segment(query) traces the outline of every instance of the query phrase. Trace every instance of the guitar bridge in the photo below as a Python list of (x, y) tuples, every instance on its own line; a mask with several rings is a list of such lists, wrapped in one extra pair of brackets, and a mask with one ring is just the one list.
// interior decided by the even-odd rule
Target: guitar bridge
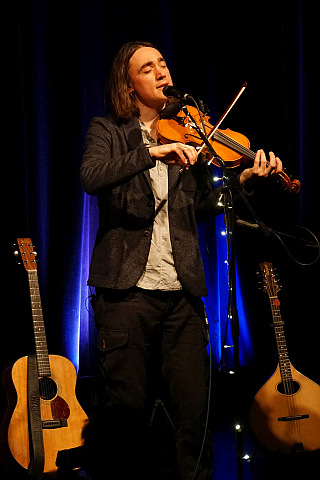
[(68, 423), (66, 419), (60, 419), (56, 420), (43, 420), (42, 423), (42, 429), (54, 429), (68, 426)]

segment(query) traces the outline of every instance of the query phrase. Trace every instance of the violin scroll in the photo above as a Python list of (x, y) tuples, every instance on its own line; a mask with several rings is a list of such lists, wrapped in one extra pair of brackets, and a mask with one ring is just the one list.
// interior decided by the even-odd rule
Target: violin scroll
[(301, 187), (301, 183), (299, 180), (295, 179), (291, 180), (289, 176), (283, 171), (282, 171), (278, 173), (277, 174), (281, 182), (282, 182), (285, 188), (290, 192), (295, 194), (300, 192)]

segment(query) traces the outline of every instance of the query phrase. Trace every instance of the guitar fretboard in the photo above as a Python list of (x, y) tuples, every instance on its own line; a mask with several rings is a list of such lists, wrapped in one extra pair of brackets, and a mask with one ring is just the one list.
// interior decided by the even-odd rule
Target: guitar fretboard
[(51, 374), (49, 358), (47, 344), (45, 330), (43, 317), (41, 301), (38, 281), (37, 270), (29, 270), (28, 275), (30, 294), (32, 313), (35, 342), (38, 373), (39, 377), (50, 376)]

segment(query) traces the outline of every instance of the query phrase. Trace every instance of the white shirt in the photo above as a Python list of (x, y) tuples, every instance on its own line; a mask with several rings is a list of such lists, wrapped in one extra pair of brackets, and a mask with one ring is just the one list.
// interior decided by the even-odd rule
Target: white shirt
[[(138, 287), (151, 290), (178, 290), (182, 289), (174, 264), (170, 235), (168, 209), (168, 165), (159, 160), (156, 160), (156, 166), (149, 170), (151, 179), (151, 184), (155, 200), (155, 216), (149, 254), (146, 266), (144, 271), (137, 283)], [(145, 128), (143, 122), (140, 122), (144, 143), (151, 146), (156, 145), (155, 141), (150, 135)]]

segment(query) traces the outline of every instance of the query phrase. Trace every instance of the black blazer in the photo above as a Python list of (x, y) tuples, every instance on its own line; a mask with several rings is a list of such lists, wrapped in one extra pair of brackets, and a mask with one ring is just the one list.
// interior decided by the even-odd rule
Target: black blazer
[[(156, 165), (144, 144), (138, 119), (134, 118), (126, 122), (118, 123), (106, 116), (92, 119), (87, 132), (81, 168), (81, 180), (84, 190), (91, 195), (97, 195), (99, 208), (99, 227), (91, 262), (88, 284), (97, 287), (120, 289), (126, 289), (135, 285), (143, 272), (148, 258), (155, 212), (155, 204), (150, 181), (149, 169)], [(206, 295), (206, 286), (198, 239), (197, 221), (223, 211), (216, 204), (220, 189), (212, 189), (209, 173), (206, 165), (198, 161), (196, 165), (180, 173), (180, 166), (169, 166), (168, 171), (169, 192), (168, 199), (168, 206), (171, 240), (174, 260), (179, 280), (184, 288), (194, 295), (201, 296)]]

